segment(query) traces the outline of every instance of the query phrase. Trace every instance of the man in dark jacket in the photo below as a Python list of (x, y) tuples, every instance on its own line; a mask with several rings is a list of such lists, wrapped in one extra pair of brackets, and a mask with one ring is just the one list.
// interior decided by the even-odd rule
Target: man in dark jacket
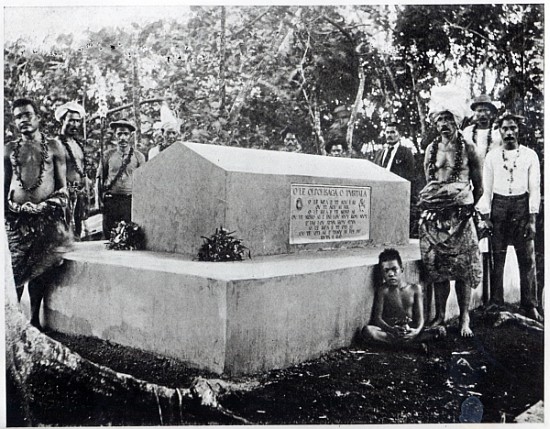
[(411, 150), (400, 143), (400, 136), (397, 122), (389, 122), (386, 126), (385, 131), (385, 135), (387, 146), (376, 154), (374, 160), (375, 163), (400, 176), (411, 182), (414, 180), (414, 158)]

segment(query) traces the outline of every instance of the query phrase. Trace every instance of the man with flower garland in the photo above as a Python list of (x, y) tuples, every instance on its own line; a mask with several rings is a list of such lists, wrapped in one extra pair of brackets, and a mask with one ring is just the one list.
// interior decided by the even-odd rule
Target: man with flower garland
[(478, 97), (474, 98), (470, 106), (471, 109), (474, 113), (474, 123), (465, 128), (462, 133), (466, 141), (473, 143), (476, 147), (478, 155), (483, 163), (487, 153), (494, 148), (502, 145), (502, 140), (499, 131), (493, 128), (493, 123), (497, 115), (498, 111), (497, 107), (487, 94), (483, 94)]
[(111, 231), (119, 221), (123, 220), (127, 222), (131, 221), (133, 174), (135, 170), (145, 163), (145, 156), (134, 148), (131, 143), (133, 133), (136, 129), (134, 125), (126, 119), (110, 122), (110, 127), (114, 132), (117, 148), (109, 151), (105, 154), (105, 158), (100, 164), (97, 175), (100, 185), (100, 204), (103, 210), (103, 233), (105, 238), (109, 239)]
[(481, 280), (481, 261), (476, 230), (473, 220), (474, 206), (481, 196), (481, 168), (475, 147), (472, 143), (466, 142), (458, 130), (463, 118), (462, 110), (444, 100), (431, 109), (430, 117), (435, 124), (439, 137), (427, 147), (424, 165), (427, 183), (419, 195), (419, 206), (422, 211), (419, 223), (419, 234), (422, 261), (426, 269), (427, 281), (434, 283), (435, 303), (435, 317), (429, 326), (444, 325), (447, 300), (450, 293), (450, 280), (454, 279), (460, 313), (460, 336), (469, 337), (473, 335), (470, 325), (469, 308), (471, 296), (471, 288), (477, 287)]
[(490, 303), (499, 306), (504, 303), (503, 276), (508, 244), (513, 245), (517, 255), (520, 274), (521, 307), (526, 316), (538, 321), (544, 320), (537, 310), (538, 302), (534, 241), (536, 232), (536, 218), (539, 211), (541, 198), (540, 185), (540, 166), (538, 157), (535, 151), (519, 143), (519, 128), (524, 118), (507, 111), (496, 121), (503, 141), (503, 146), (490, 151), (485, 159), (483, 173), (484, 193), (477, 207), (487, 222), (493, 226), (493, 234), (491, 238), (493, 249), (494, 264), (491, 280), (491, 294)]
[(55, 119), (62, 124), (59, 139), (66, 151), (66, 171), (67, 187), (69, 194), (71, 222), (74, 232), (75, 238), (80, 239), (82, 230), (82, 224), (85, 219), (85, 214), (87, 210), (88, 195), (84, 148), (79, 138), (85, 114), (84, 108), (78, 104), (73, 102), (68, 102), (57, 108), (55, 112)]
[(18, 299), (20, 300), (27, 280), (31, 311), (31, 323), (40, 329), (39, 312), (45, 288), (50, 282), (51, 268), (61, 264), (63, 253), (70, 250), (72, 235), (67, 221), (68, 213), (68, 196), (66, 188), (66, 175), (65, 150), (59, 141), (49, 138), (40, 131), (40, 114), (34, 102), (28, 99), (18, 99), (13, 102), (12, 111), (15, 124), (21, 135), (17, 140), (7, 143), (4, 148), (4, 194), (5, 222)]

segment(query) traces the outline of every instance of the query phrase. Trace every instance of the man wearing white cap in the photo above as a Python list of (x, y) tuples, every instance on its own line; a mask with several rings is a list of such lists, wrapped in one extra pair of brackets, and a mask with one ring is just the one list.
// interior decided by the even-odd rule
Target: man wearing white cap
[(160, 144), (150, 149), (148, 153), (148, 160), (152, 159), (162, 151), (164, 150), (174, 143), (179, 139), (180, 132), (179, 131), (179, 126), (177, 122), (167, 122), (162, 124), (161, 130), (163, 138)]
[(117, 148), (106, 153), (104, 162), (101, 163), (97, 174), (101, 184), (100, 191), (101, 197), (100, 201), (103, 207), (103, 231), (105, 238), (110, 239), (111, 231), (116, 226), (118, 222), (123, 220), (127, 222), (131, 221), (132, 194), (133, 184), (133, 172), (141, 165), (145, 163), (145, 156), (131, 145), (132, 135), (136, 129), (134, 125), (126, 119), (110, 122), (110, 127), (114, 132)]
[(55, 119), (62, 124), (59, 139), (65, 148), (66, 156), (66, 167), (67, 187), (69, 194), (71, 223), (74, 231), (75, 238), (80, 239), (82, 230), (82, 223), (85, 219), (85, 214), (87, 209), (88, 195), (84, 148), (82, 143), (79, 138), (82, 127), (82, 122), (85, 117), (85, 109), (77, 103), (69, 102), (58, 107), (55, 111)]
[(460, 107), (445, 100), (433, 104), (430, 116), (437, 129), (439, 137), (427, 147), (424, 164), (426, 178), (428, 183), (419, 196), (419, 205), (422, 210), (419, 227), (421, 255), (428, 281), (434, 283), (436, 314), (431, 326), (442, 325), (445, 321), (446, 304), (450, 291), (450, 280), (454, 279), (460, 312), (460, 335), (466, 338), (473, 335), (470, 325), (469, 308), (472, 288), (477, 287), (482, 279), (481, 262), (476, 231), (472, 216), (474, 212), (474, 205), (481, 196), (481, 167), (474, 145), (465, 141), (457, 130), (463, 118), (463, 111)]

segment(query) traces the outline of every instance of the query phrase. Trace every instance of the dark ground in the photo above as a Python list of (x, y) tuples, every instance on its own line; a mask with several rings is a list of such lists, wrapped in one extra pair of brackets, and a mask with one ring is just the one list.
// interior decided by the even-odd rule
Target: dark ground
[[(491, 318), (478, 311), (471, 315), (476, 336), (471, 339), (460, 339), (456, 328), (450, 328), (446, 339), (430, 344), (427, 351), (418, 345), (407, 351), (359, 345), (329, 353), (317, 359), (289, 368), (249, 377), (260, 381), (260, 387), (250, 392), (232, 394), (222, 400), (222, 405), (233, 413), (255, 424), (436, 423), (452, 423), (464, 421), (460, 407), (468, 397), (478, 411), (482, 422), (512, 422), (514, 418), (543, 398), (543, 334), (510, 324), (493, 329)], [(212, 374), (188, 368), (184, 363), (90, 338), (74, 337), (51, 332), (50, 336), (62, 342), (81, 355), (95, 362), (148, 381), (172, 387), (188, 387), (195, 376), (216, 377)], [(66, 425), (75, 423), (64, 419), (63, 404), (58, 404), (58, 409), (43, 414), (46, 425)], [(97, 425), (106, 423), (93, 415), (83, 416), (82, 425)], [(204, 420), (190, 418), (186, 424), (204, 424)], [(7, 425), (17, 423), (17, 417), (13, 414)], [(147, 419), (132, 423), (152, 424)], [(126, 424), (113, 419), (112, 424)]]

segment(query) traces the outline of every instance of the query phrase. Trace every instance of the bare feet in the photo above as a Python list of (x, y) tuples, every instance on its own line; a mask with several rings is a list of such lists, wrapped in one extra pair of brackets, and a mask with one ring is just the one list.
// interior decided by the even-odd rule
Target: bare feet
[(474, 334), (470, 327), (470, 320), (469, 315), (466, 315), (461, 318), (460, 325), (460, 335), (465, 338), (474, 336)]
[(470, 327), (466, 325), (467, 326), (463, 325), (460, 328), (460, 333), (461, 337), (467, 338), (468, 337), (473, 337), (474, 335), (474, 334)]
[(525, 313), (527, 317), (539, 322), (543, 322), (544, 319), (543, 318), (539, 313), (536, 308), (527, 309)]
[(489, 304), (485, 307), (484, 311), (487, 313), (498, 312), (500, 311), (500, 305), (494, 302), (489, 302)]
[(433, 327), (440, 326), (444, 326), (444, 320), (442, 317), (438, 316), (435, 318), (427, 324), (427, 327), (431, 328)]

